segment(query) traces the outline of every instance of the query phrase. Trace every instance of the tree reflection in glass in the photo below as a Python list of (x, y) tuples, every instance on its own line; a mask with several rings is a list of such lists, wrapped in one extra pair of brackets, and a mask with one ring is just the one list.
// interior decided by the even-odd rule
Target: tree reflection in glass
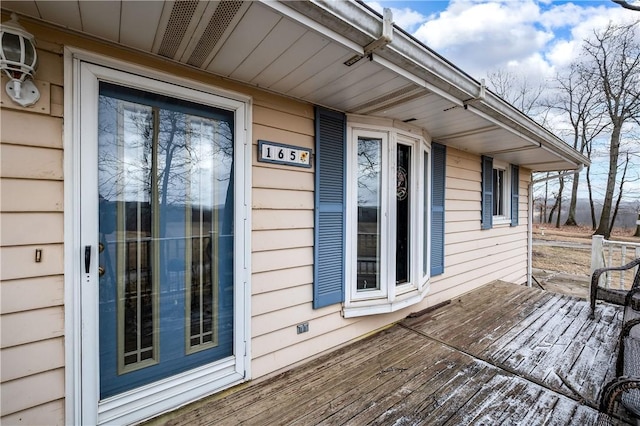
[[(117, 376), (161, 363), (171, 372), (184, 371), (195, 366), (180, 359), (186, 355), (214, 348), (216, 356), (189, 358), (198, 365), (232, 354), (233, 318), (233, 113), (203, 107), (187, 102), (102, 83), (99, 101), (98, 186), (100, 201), (100, 239), (103, 249), (100, 260), (106, 271), (100, 282), (101, 336), (101, 358), (117, 357)], [(110, 393), (101, 389), (102, 397)]]
[(381, 211), (382, 139), (358, 137), (357, 174), (357, 198), (358, 202), (357, 219), (357, 287), (357, 291), (376, 290), (380, 288), (380, 234), (381, 226), (380, 221)]

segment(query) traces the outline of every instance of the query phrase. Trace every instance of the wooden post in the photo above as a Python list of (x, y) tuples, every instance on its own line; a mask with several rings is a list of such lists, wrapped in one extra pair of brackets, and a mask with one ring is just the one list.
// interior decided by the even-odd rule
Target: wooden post
[(604, 236), (600, 235), (592, 235), (591, 256), (591, 272), (593, 273), (594, 270), (606, 266), (604, 265), (603, 248)]
[(596, 269), (604, 267), (604, 255), (603, 248), (604, 236), (600, 235), (592, 235), (591, 254), (591, 273), (593, 273)]

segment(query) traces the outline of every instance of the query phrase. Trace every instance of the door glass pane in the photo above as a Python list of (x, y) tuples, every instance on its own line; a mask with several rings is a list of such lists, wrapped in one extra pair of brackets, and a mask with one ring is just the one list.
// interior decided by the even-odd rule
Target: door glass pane
[(410, 234), (411, 184), (410, 180), (411, 174), (411, 147), (406, 145), (398, 144), (397, 149), (396, 208), (396, 284), (401, 284), (409, 282), (410, 260)]
[(189, 352), (200, 350), (217, 345), (218, 339), (216, 323), (218, 319), (217, 303), (220, 268), (214, 266), (214, 256), (230, 256), (228, 252), (222, 254), (221, 249), (230, 250), (229, 229), (222, 235), (220, 206), (225, 204), (231, 172), (232, 147), (229, 128), (221, 125), (214, 120), (202, 119), (190, 119), (190, 132), (188, 155), (189, 170), (186, 203), (186, 227), (187, 243), (185, 249), (186, 265), (188, 265), (186, 282), (191, 286), (187, 294), (187, 326), (186, 343)]
[(358, 208), (357, 243), (357, 291), (363, 291), (380, 289), (380, 236), (381, 229), (380, 216), (381, 209), (382, 139), (358, 137), (358, 147), (357, 204)]
[(101, 254), (100, 265), (105, 270), (100, 279), (100, 388), (102, 399), (233, 355), (233, 151), (233, 113), (132, 89), (101, 83), (99, 103), (98, 154), (98, 176)]
[(150, 130), (152, 123), (152, 113), (151, 108), (136, 105), (126, 102), (122, 102), (118, 104), (121, 111), (120, 118), (123, 122), (120, 135), (121, 140), (118, 171), (122, 178), (119, 185), (124, 198), (117, 205), (116, 235), (120, 236), (116, 245), (118, 292), (118, 323), (123, 332), (119, 334), (119, 371), (123, 372), (157, 362), (157, 340), (153, 334), (154, 323), (157, 319), (156, 298), (157, 290), (154, 285), (150, 248), (151, 226), (149, 211), (151, 181), (148, 166), (145, 160), (145, 147), (150, 145)]

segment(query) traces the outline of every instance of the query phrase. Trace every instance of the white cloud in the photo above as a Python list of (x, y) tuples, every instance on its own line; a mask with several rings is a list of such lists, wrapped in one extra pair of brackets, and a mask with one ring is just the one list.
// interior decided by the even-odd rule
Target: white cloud
[[(583, 38), (592, 36), (594, 28), (602, 28), (610, 21), (619, 22), (638, 17), (636, 13), (617, 7), (606, 7), (602, 5), (593, 5), (589, 2), (555, 4), (549, 0), (451, 0), (442, 11), (428, 16), (410, 7), (394, 8), (393, 3), (371, 2), (367, 4), (381, 13), (385, 5), (390, 4), (395, 23), (412, 34), (421, 41), (477, 79), (485, 77), (487, 72), (499, 69), (505, 69), (531, 77), (537, 74), (539, 78), (547, 78), (572, 61), (580, 52)], [(421, 8), (416, 1), (416, 9)]]
[[(404, 30), (409, 32), (413, 32), (417, 26), (427, 21), (428, 17), (413, 9), (407, 8), (397, 9), (399, 8), (390, 7), (393, 17), (394, 23)], [(367, 2), (367, 5), (377, 11), (378, 13), (383, 14), (384, 6), (377, 2)]]
[(549, 41), (553, 39), (553, 33), (537, 24), (540, 13), (540, 7), (533, 1), (505, 2), (496, 1), (480, 3), (464, 0), (455, 0), (450, 3), (448, 8), (437, 17), (426, 22), (414, 33), (416, 37), (475, 77), (480, 78), (484, 76), (487, 70), (505, 67), (509, 64), (530, 62), (532, 55), (540, 52)]

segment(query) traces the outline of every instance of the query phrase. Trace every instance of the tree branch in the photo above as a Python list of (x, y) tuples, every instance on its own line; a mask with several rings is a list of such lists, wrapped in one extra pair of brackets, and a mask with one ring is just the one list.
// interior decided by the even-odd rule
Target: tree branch
[(611, 0), (615, 3), (626, 9), (637, 11), (640, 11), (640, 5), (633, 5), (624, 0)]

